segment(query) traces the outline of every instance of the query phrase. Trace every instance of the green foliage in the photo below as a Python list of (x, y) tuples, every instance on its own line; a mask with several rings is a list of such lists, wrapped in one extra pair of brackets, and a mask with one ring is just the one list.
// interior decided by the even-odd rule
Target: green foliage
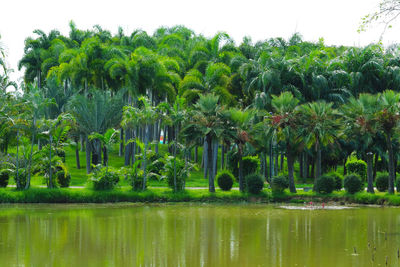
[(364, 190), (364, 186), (359, 175), (355, 173), (351, 173), (351, 174), (345, 176), (344, 179), (344, 187), (347, 192), (351, 194), (353, 194)]
[(382, 173), (378, 173), (375, 181), (377, 190), (381, 192), (386, 192), (388, 189), (389, 174), (386, 172)]
[(56, 172), (55, 175), (57, 183), (60, 187), (69, 187), (71, 179), (71, 175), (63, 170), (60, 170)]
[(271, 183), (271, 187), (272, 191), (277, 193), (282, 192), (289, 186), (288, 177), (284, 175), (280, 175), (272, 178)]
[(254, 173), (253, 173), (246, 176), (245, 175), (246, 187), (247, 191), (252, 194), (259, 194), (262, 190), (264, 186), (263, 178), (260, 174)]
[(343, 185), (343, 177), (340, 173), (336, 172), (331, 172), (326, 175), (333, 177), (335, 181), (335, 185), (334, 190), (336, 190), (340, 191), (342, 189)]
[(324, 194), (330, 194), (335, 188), (335, 178), (329, 175), (324, 175), (316, 179), (316, 181), (314, 185), (314, 191)]
[(107, 170), (99, 164), (93, 171), (91, 175), (90, 180), (93, 184), (93, 189), (96, 190), (110, 190), (112, 189), (118, 184), (119, 180), (119, 174), (115, 171), (111, 169)]
[(351, 160), (346, 163), (346, 168), (348, 173), (355, 173), (359, 175), (361, 177), (362, 181), (365, 181), (367, 176), (367, 165), (365, 161), (361, 160)]
[(234, 177), (230, 171), (227, 170), (223, 170), (219, 172), (216, 177), (218, 185), (222, 190), (227, 191), (231, 190), (234, 181)]
[[(129, 175), (130, 179), (131, 179), (132, 187), (134, 191), (142, 191), (143, 189), (144, 178), (144, 174), (143, 170), (138, 170), (136, 174), (133, 173)], [(147, 184), (146, 183), (145, 188), (147, 188)]]
[(233, 149), (229, 151), (228, 151), (226, 155), (227, 161), (227, 167), (231, 172), (236, 179), (238, 179), (239, 167), (238, 169), (239, 156), (237, 152), (237, 150)]
[(396, 190), (399, 194), (400, 190), (400, 177), (398, 178), (397, 178), (395, 182)]
[[(17, 172), (14, 172), (14, 179), (17, 185), (17, 189), (19, 189), (20, 190), (25, 188), (27, 181), (27, 176), (26, 171), (25, 171), (22, 169), (20, 169), (18, 175), (18, 179), (17, 177)], [(18, 183), (17, 181), (18, 180)], [(18, 186), (19, 185), (21, 186)]]
[(6, 170), (1, 170), (0, 173), (0, 187), (7, 187), (9, 180), (10, 175), (9, 170), (5, 169)]
[[(148, 151), (147, 154), (148, 163), (147, 168), (148, 175), (149, 179), (157, 179), (157, 180), (161, 177), (163, 169), (164, 169), (165, 165), (165, 158), (158, 154), (153, 151)], [(152, 174), (157, 174), (155, 175), (150, 175)]]
[(258, 157), (252, 156), (245, 156), (247, 157), (243, 157), (242, 161), (243, 167), (243, 177), (245, 177), (249, 175), (257, 172), (259, 168), (259, 162), (260, 164)]
[(167, 179), (168, 186), (172, 189), (176, 188), (175, 187), (175, 178), (174, 173), (176, 168), (176, 187), (177, 191), (180, 191), (184, 189), (186, 180), (189, 176), (190, 175), (190, 171), (194, 166), (190, 163), (186, 163), (183, 159), (179, 159), (177, 156), (175, 161), (173, 156), (166, 156), (166, 161), (163, 172), (162, 171), (163, 177)]

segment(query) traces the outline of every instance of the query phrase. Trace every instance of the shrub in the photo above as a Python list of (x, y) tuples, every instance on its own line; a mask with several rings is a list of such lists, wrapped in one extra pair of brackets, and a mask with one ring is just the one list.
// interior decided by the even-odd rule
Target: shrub
[(333, 176), (328, 175), (324, 175), (318, 178), (317, 179), (314, 185), (314, 190), (319, 193), (326, 194), (332, 193), (332, 192), (335, 188), (335, 180)]
[(59, 170), (56, 174), (56, 180), (60, 187), (69, 187), (71, 179), (71, 175), (63, 170)]
[[(176, 190), (179, 191), (184, 189), (186, 179), (188, 178), (190, 174), (190, 170), (193, 168), (193, 164), (189, 163), (185, 163), (184, 159), (176, 158)], [(167, 156), (166, 159), (166, 163), (164, 167), (163, 173), (163, 177), (167, 179), (168, 186), (172, 189), (175, 189), (174, 164), (174, 157), (172, 156)]]
[(65, 150), (61, 148), (55, 148), (56, 155), (61, 158), (62, 162), (65, 163), (66, 155)]
[(367, 165), (365, 161), (361, 160), (351, 160), (346, 163), (346, 168), (348, 173), (355, 173), (359, 175), (363, 182), (364, 181), (366, 180), (367, 172)]
[(256, 173), (252, 173), (254, 174), (250, 174), (245, 177), (247, 191), (252, 194), (257, 194), (261, 192), (264, 186), (264, 184), (263, 179), (261, 175)]
[(397, 192), (400, 192), (400, 178), (397, 178), (395, 182), (395, 184)]
[(102, 167), (96, 167), (93, 172), (92, 175), (91, 180), (93, 183), (93, 188), (96, 190), (110, 190), (112, 189), (118, 184), (119, 180), (119, 176), (116, 172), (112, 170), (106, 171), (106, 168)]
[(231, 190), (231, 189), (233, 185), (234, 177), (230, 171), (226, 170), (225, 170), (218, 173), (216, 179), (217, 177), (217, 181), (218, 185), (222, 190), (227, 191)]
[(343, 176), (337, 172), (331, 172), (326, 175), (328, 175), (334, 178), (335, 182), (335, 185), (334, 190), (336, 190), (340, 191), (342, 189), (343, 185)]
[(147, 163), (148, 163), (147, 167), (147, 171), (148, 173), (157, 174), (155, 175), (151, 175), (150, 174), (149, 179), (153, 179), (157, 180), (158, 177), (160, 177), (162, 172), (164, 168), (165, 162), (164, 158), (158, 154), (152, 151), (149, 151), (149, 155), (147, 155)]
[[(132, 186), (134, 191), (142, 191), (143, 189), (144, 175), (143, 170), (138, 170), (136, 174), (130, 174), (129, 177), (131, 178)], [(147, 185), (145, 185), (145, 190), (147, 187)]]
[(258, 157), (252, 156), (247, 156), (242, 158), (243, 172), (243, 177), (245, 177), (251, 174), (256, 173), (259, 168), (259, 161)]
[(280, 175), (281, 176), (276, 176), (272, 178), (271, 183), (271, 188), (273, 192), (282, 192), (289, 186), (288, 179), (286, 176)]
[(351, 194), (362, 191), (364, 188), (363, 182), (362, 182), (360, 177), (358, 174), (352, 173), (353, 174), (346, 175), (344, 179), (344, 187), (347, 192)]
[(386, 172), (382, 172), (384, 173), (378, 173), (375, 181), (377, 190), (381, 192), (384, 192), (388, 190), (388, 184), (389, 174)]
[(19, 169), (18, 177), (18, 181), (16, 175), (16, 170), (14, 174), (15, 174), (14, 179), (16, 183), (17, 187), (17, 189), (24, 189), (26, 185), (27, 181), (27, 176), (26, 172), (21, 169)]
[(9, 180), (9, 171), (7, 170), (1, 170), (0, 173), (0, 187), (7, 187)]

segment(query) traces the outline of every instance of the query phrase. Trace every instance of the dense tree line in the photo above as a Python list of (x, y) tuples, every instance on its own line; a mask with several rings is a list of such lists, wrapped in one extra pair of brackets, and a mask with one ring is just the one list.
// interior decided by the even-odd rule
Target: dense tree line
[[(46, 152), (51, 186), (52, 167), (62, 154), (62, 141), (73, 140), (76, 146), (77, 167), (79, 168), (79, 149), (85, 150), (87, 174), (91, 172), (91, 166), (101, 164), (108, 166), (108, 151), (116, 133), (105, 135), (110, 128), (119, 129), (120, 156), (124, 156), (126, 166), (135, 166), (138, 156), (144, 172), (143, 189), (146, 183), (147, 150), (151, 149), (158, 153), (160, 136), (164, 132), (164, 143), (168, 143), (170, 152), (174, 157), (174, 177), (176, 186), (176, 160), (184, 159), (186, 163), (199, 162), (209, 180), (209, 191), (214, 192), (214, 179), (218, 169), (217, 155), (220, 150), (223, 167), (227, 152), (238, 158), (238, 177), (240, 190), (244, 191), (243, 157), (249, 155), (259, 156), (262, 175), (268, 180), (282, 170), (286, 158), (290, 190), (295, 193), (294, 164), (298, 161), (300, 169), (298, 178), (319, 177), (325, 172), (344, 163), (352, 153), (367, 161), (373, 171), (381, 160), (389, 172), (389, 192), (393, 193), (399, 146), (398, 140), (399, 112), (400, 59), (397, 45), (386, 48), (373, 44), (363, 48), (326, 46), (322, 38), (316, 43), (303, 41), (298, 32), (288, 39), (274, 38), (254, 43), (247, 37), (237, 46), (227, 33), (219, 33), (209, 39), (183, 26), (161, 27), (151, 35), (138, 29), (127, 36), (121, 28), (115, 35), (97, 25), (91, 30), (81, 30), (71, 21), (69, 35), (65, 36), (56, 30), (46, 33), (40, 30), (34, 31), (35, 37), (26, 38), (24, 54), (18, 68), (24, 70), (24, 82), (21, 86), (22, 94), (5, 92), (6, 86), (2, 86), (2, 118), (1, 147), (5, 153), (10, 142), (14, 145), (30, 142), (30, 150), (23, 151), (21, 161), (18, 149), (15, 164), (23, 167), (22, 173), (28, 177), (27, 182), (18, 186), (28, 188), (33, 155), (46, 146)], [(198, 147), (203, 147), (202, 159), (197, 158)], [(8, 71), (4, 68), (2, 79), (6, 80)], [(61, 140), (52, 145), (55, 135)]]

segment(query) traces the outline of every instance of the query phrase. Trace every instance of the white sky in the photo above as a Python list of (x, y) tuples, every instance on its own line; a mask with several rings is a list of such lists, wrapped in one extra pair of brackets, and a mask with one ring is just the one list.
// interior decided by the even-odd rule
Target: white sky
[[(17, 64), (23, 53), (24, 39), (29, 36), (34, 36), (32, 32), (36, 28), (48, 32), (52, 29), (58, 29), (62, 34), (67, 35), (69, 31), (69, 21), (73, 20), (79, 29), (88, 29), (97, 24), (115, 34), (119, 26), (122, 26), (126, 34), (130, 34), (134, 29), (144, 29), (151, 35), (155, 29), (162, 26), (184, 25), (189, 28), (208, 37), (220, 31), (226, 32), (239, 44), (244, 36), (252, 36), (253, 42), (273, 37), (282, 37), (287, 38), (297, 31), (301, 33), (305, 41), (316, 41), (323, 36), (327, 45), (350, 45), (363, 46), (378, 40), (381, 31), (377, 28), (358, 35), (357, 30), (361, 17), (375, 10), (380, 0), (241, 0), (196, 0), (107, 0), (62, 0), (3, 0), (1, 4), (0, 29), (1, 41), (7, 50), (9, 66), (16, 71), (11, 77), (16, 81), (22, 74), (17, 69)], [(400, 40), (395, 38), (400, 27), (396, 26), (385, 35), (384, 43), (389, 44)]]

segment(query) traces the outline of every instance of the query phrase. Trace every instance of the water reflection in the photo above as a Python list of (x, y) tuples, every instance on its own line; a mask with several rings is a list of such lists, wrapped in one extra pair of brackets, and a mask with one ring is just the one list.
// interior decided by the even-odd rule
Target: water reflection
[(12, 205), (0, 207), (0, 266), (190, 266), (361, 266), (384, 266), (387, 256), (390, 267), (399, 264), (397, 250), (400, 245), (400, 208), (360, 208), (344, 210), (286, 210), (264, 205), (180, 205), (52, 205)]

